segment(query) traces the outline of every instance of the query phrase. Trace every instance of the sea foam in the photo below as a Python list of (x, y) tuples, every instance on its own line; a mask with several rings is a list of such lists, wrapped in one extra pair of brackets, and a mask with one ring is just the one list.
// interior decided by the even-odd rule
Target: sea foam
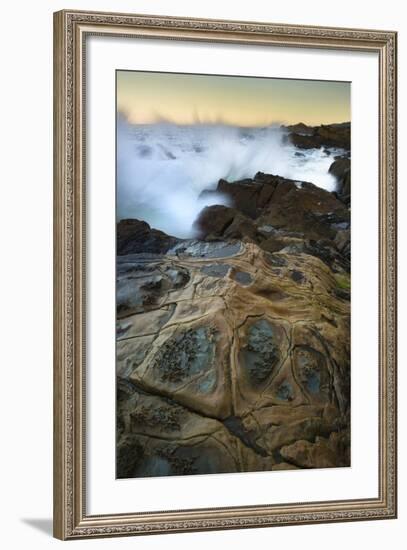
[(298, 181), (308, 181), (329, 191), (335, 190), (336, 180), (328, 171), (336, 152), (322, 149), (300, 150), (289, 143), (285, 130), (279, 126), (243, 128), (219, 124), (196, 124), (182, 126), (170, 123), (161, 123), (146, 125), (132, 125), (119, 115), (117, 127), (117, 219), (135, 218), (144, 220), (153, 227), (180, 238), (192, 238), (196, 236), (192, 225), (201, 210), (206, 206), (217, 204), (229, 205), (228, 198), (217, 192), (201, 196), (201, 191), (209, 189), (215, 190), (221, 177), (230, 181), (252, 177), (259, 171), (276, 175)]

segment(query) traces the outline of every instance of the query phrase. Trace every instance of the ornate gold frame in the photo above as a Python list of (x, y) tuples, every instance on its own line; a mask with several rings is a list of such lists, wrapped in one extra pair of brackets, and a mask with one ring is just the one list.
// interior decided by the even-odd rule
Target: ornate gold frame
[[(396, 184), (396, 32), (385, 31), (282, 25), (260, 23), (71, 11), (61, 11), (54, 14), (54, 345), (54, 535), (60, 539), (209, 530), (342, 521), (396, 518)], [(189, 510), (166, 512), (90, 516), (86, 514), (85, 459), (85, 246), (84, 94), (84, 53), (86, 36), (94, 34), (169, 39), (338, 49), (377, 52), (379, 61), (379, 190), (379, 471), (379, 493), (377, 498), (369, 499)]]

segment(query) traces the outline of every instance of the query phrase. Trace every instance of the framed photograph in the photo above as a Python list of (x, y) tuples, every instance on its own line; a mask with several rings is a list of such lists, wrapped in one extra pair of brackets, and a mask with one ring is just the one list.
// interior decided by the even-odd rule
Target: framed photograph
[(54, 14), (54, 535), (61, 539), (396, 518), (396, 33), (389, 31), (314, 27), (73, 11)]

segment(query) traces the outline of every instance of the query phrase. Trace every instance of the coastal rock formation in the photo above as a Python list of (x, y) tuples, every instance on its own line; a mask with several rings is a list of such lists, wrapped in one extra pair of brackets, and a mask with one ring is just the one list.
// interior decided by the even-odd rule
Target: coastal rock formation
[(288, 136), (291, 143), (300, 149), (308, 149), (324, 147), (327, 148), (339, 148), (350, 152), (350, 123), (346, 123), (323, 125), (311, 127), (301, 123), (295, 125), (284, 127), (288, 132)]
[(337, 180), (338, 184), (336, 192), (338, 196), (346, 205), (350, 206), (351, 194), (351, 163), (349, 158), (345, 157), (337, 157), (330, 167), (329, 172), (335, 176)]
[(350, 465), (350, 277), (346, 233), (349, 229), (349, 212), (345, 204), (334, 195), (310, 184), (259, 173), (253, 179), (231, 183), (221, 180), (217, 188), (232, 199), (232, 207), (212, 206), (203, 210), (196, 223), (200, 233), (199, 239), (180, 240), (166, 235), (135, 219), (119, 223), (117, 269), (117, 477), (131, 477), (333, 467)]
[[(349, 225), (350, 215), (348, 208), (333, 194), (311, 183), (290, 180), (277, 176), (258, 172), (253, 179), (248, 179), (232, 182), (221, 179), (217, 187), (217, 191), (230, 198), (234, 209), (248, 218), (254, 220), (257, 227), (267, 226), (292, 232), (301, 233), (300, 237), (306, 236), (311, 239), (324, 239), (333, 237), (339, 226)], [(202, 222), (199, 218), (197, 222), (198, 228)]]
[(259, 172), (253, 178), (230, 183), (221, 179), (216, 190), (229, 198), (235, 207), (214, 205), (203, 209), (195, 224), (202, 239), (210, 240), (234, 238), (258, 244), (262, 249), (270, 252), (287, 251), (310, 254), (319, 258), (336, 271), (350, 271), (350, 213), (348, 208), (336, 195), (307, 182), (298, 182)]
[(146, 222), (133, 219), (123, 219), (117, 225), (117, 254), (121, 255), (146, 252), (147, 253), (156, 253), (163, 254), (178, 242), (178, 239), (167, 235), (161, 231), (151, 228)]

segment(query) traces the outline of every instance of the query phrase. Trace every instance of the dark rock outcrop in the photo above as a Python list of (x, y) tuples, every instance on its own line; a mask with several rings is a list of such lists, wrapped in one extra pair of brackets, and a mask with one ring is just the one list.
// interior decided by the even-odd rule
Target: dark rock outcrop
[(214, 240), (221, 238), (242, 239), (246, 238), (256, 241), (257, 229), (256, 224), (249, 218), (235, 209), (221, 205), (214, 205), (203, 209), (196, 220), (195, 225), (199, 233), (200, 238), (207, 241)]
[(311, 127), (301, 124), (285, 127), (289, 132), (288, 136), (291, 143), (301, 149), (308, 149), (324, 147), (327, 148), (339, 148), (350, 152), (350, 123), (342, 123), (340, 124), (334, 124)]
[(230, 183), (225, 180), (221, 179), (216, 190), (230, 198), (234, 208), (246, 216), (264, 225), (271, 224), (273, 227), (306, 234), (309, 238), (324, 238), (331, 237), (336, 232), (334, 224), (349, 223), (349, 212), (345, 205), (333, 194), (308, 182), (300, 182), (258, 172), (253, 179), (246, 179)]
[(291, 133), (306, 136), (312, 136), (314, 133), (314, 127), (307, 126), (307, 125), (301, 122), (294, 125), (291, 125), (286, 127), (290, 132)]
[(169, 236), (163, 232), (152, 228), (145, 222), (135, 219), (123, 219), (117, 225), (117, 255), (122, 255), (140, 253), (147, 253), (164, 254), (179, 241), (179, 239)]
[(339, 157), (332, 163), (329, 169), (329, 172), (336, 177), (338, 183), (336, 192), (338, 196), (346, 205), (350, 206), (351, 196), (351, 162), (349, 158), (345, 157)]
[(231, 238), (258, 244), (262, 249), (271, 252), (279, 252), (304, 253), (316, 256), (336, 270), (341, 269), (349, 271), (350, 249), (350, 214), (346, 205), (333, 194), (307, 182), (296, 182), (272, 175), (257, 173), (254, 178), (230, 183), (220, 179), (217, 190), (229, 197), (235, 207), (229, 207), (216, 205), (204, 208), (195, 223), (202, 239), (211, 240)]

